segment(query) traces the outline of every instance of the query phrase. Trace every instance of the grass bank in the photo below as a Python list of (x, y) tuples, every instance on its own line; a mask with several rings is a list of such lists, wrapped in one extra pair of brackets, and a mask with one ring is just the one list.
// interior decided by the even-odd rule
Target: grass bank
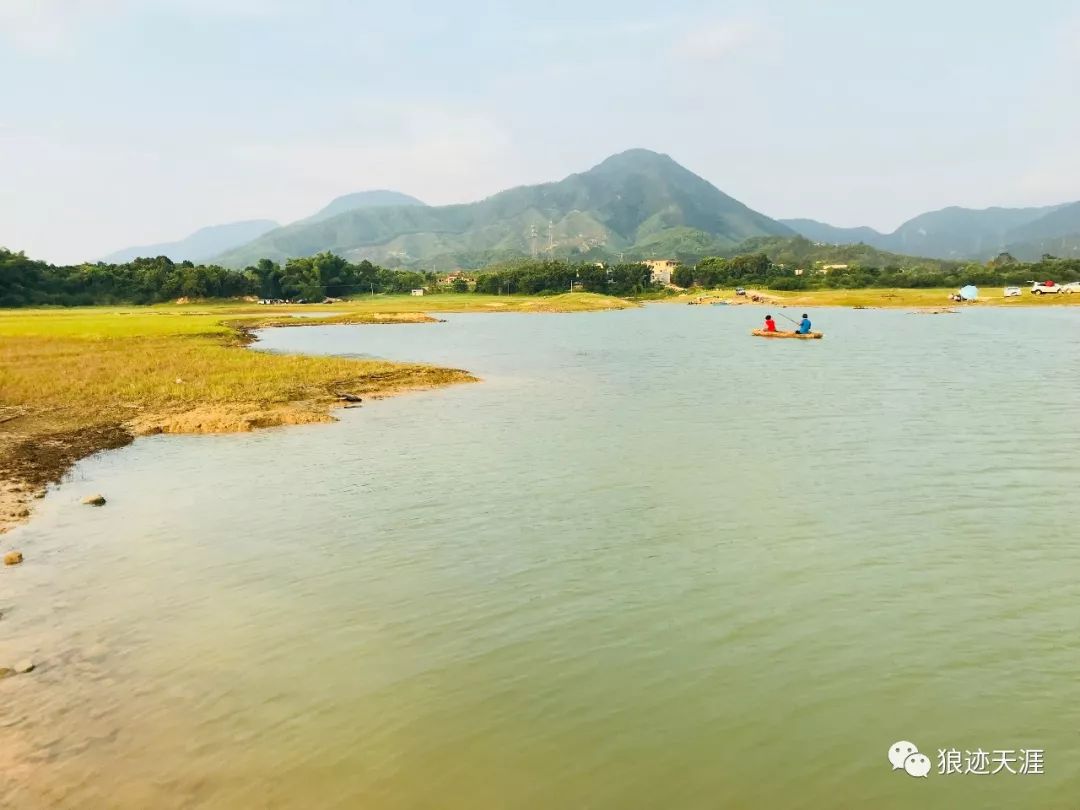
[[(269, 354), (243, 350), (247, 334), (235, 326), (261, 326), (260, 319), (225, 306), (202, 310), (187, 308), (171, 313), (164, 308), (0, 311), (0, 533), (27, 517), (35, 499), (50, 482), (58, 481), (72, 464), (95, 451), (123, 446), (137, 435), (165, 432), (244, 432), (258, 427), (326, 421), (343, 396), (382, 396), (405, 390), (473, 380), (465, 371), (382, 361)], [(357, 313), (333, 321), (376, 323), (433, 320), (425, 315)]]
[[(1020, 297), (1003, 298), (1001, 288), (981, 288), (979, 301), (960, 304), (948, 301), (955, 289), (866, 288), (868, 289), (838, 290), (782, 291), (766, 289), (747, 290), (749, 296), (736, 296), (734, 289), (691, 290), (665, 300), (676, 303), (687, 303), (700, 299), (707, 303), (721, 299), (733, 304), (767, 303), (779, 306), (897, 308), (985, 307), (990, 306), (1015, 307), (1080, 305), (1080, 294), (1031, 295), (1026, 289)], [(757, 295), (761, 301), (754, 302), (750, 295)]]
[(406, 390), (472, 381), (476, 378), (461, 370), (375, 360), (269, 354), (242, 350), (254, 328), (324, 324), (393, 324), (437, 321), (429, 312), (575, 312), (624, 308), (633, 304), (605, 296), (578, 293), (546, 297), (442, 295), (419, 298), (406, 295), (366, 297), (326, 306), (266, 306), (245, 302), (205, 302), (177, 305), (20, 310), (0, 310), (0, 535), (28, 516), (34, 499), (81, 458), (97, 451), (122, 446), (140, 434), (248, 431), (259, 427), (329, 421), (332, 408), (346, 403), (346, 397), (384, 396)]

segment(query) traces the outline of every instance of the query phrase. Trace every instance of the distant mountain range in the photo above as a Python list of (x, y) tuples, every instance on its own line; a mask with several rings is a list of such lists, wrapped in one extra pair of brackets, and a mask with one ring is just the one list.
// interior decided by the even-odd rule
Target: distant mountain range
[(1036, 260), (1046, 253), (1064, 257), (1080, 257), (1080, 202), (1059, 205), (1029, 208), (990, 208), (980, 210), (952, 207), (919, 215), (904, 223), (892, 233), (884, 234), (868, 227), (840, 228), (809, 219), (790, 219), (781, 221), (810, 240), (830, 244), (863, 244), (894, 253), (944, 259), (967, 259), (986, 260), (1006, 251), (1021, 260)]
[(751, 236), (795, 234), (790, 228), (746, 207), (665, 155), (639, 149), (617, 154), (589, 170), (556, 182), (510, 189), (475, 203), (441, 206), (402, 205), (358, 208), (324, 218), (313, 218), (270, 231), (251, 242), (222, 254), (217, 260), (229, 267), (243, 267), (265, 257), (276, 260), (330, 250), (352, 260), (368, 259), (390, 265), (433, 265), (474, 267), (522, 255), (568, 256), (668, 256), (687, 249), (700, 255), (736, 245)]
[[(179, 241), (124, 248), (100, 259), (107, 263), (123, 263), (138, 257), (155, 257), (164, 255), (177, 262), (185, 260), (200, 262), (212, 259), (225, 252), (246, 244), (268, 232), (280, 227), (278, 222), (270, 220), (252, 220), (205, 227)], [(303, 222), (320, 221), (354, 209), (384, 206), (423, 206), (423, 202), (409, 195), (390, 190), (373, 190), (344, 195), (335, 199)]]
[(801, 235), (820, 244), (864, 245), (893, 254), (955, 260), (987, 260), (1006, 250), (1020, 260), (1036, 260), (1046, 253), (1069, 257), (1080, 256), (1080, 202), (1042, 207), (972, 209), (953, 207), (918, 215), (888, 234), (869, 227), (841, 228), (810, 219), (775, 220), (740, 203), (665, 155), (640, 148), (614, 155), (589, 170), (555, 182), (509, 189), (477, 202), (430, 207), (414, 197), (391, 190), (364, 191), (338, 197), (311, 216), (283, 227), (267, 219), (207, 227), (178, 242), (129, 248), (106, 256), (105, 261), (122, 262), (138, 256), (166, 255), (175, 260), (212, 261), (240, 269), (265, 257), (276, 261), (330, 250), (354, 261), (368, 259), (392, 267), (476, 267), (524, 256), (607, 260), (614, 259), (673, 258), (691, 260), (701, 256), (729, 253), (748, 238)]
[(177, 262), (187, 260), (194, 262), (206, 261), (238, 245), (246, 243), (279, 226), (277, 222), (270, 220), (250, 220), (201, 228), (183, 239), (177, 241), (124, 248), (101, 258), (105, 263), (123, 263), (139, 257), (155, 257), (164, 255)]

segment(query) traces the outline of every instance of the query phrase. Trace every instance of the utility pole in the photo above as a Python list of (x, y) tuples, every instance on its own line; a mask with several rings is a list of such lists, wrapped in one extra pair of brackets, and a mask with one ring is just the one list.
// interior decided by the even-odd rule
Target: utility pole
[(548, 251), (549, 255), (553, 255), (554, 244), (553, 229), (553, 221), (549, 219), (548, 231), (549, 243), (548, 247)]
[(535, 225), (533, 225), (530, 230), (531, 252), (531, 256), (535, 259), (537, 255), (537, 229)]

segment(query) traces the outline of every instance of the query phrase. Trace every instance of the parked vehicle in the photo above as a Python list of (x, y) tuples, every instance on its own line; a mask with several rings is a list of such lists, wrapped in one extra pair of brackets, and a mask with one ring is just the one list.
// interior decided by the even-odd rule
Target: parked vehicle
[(1065, 293), (1070, 294), (1075, 292), (1080, 293), (1080, 281), (1076, 281), (1061, 285), (1061, 292)]
[(747, 294), (745, 289), (741, 287), (737, 287), (735, 290), (735, 294), (738, 296), (744, 296)]
[(1014, 286), (1004, 287), (1004, 297), (1012, 297), (1021, 296), (1022, 292), (1021, 288)]
[(1032, 282), (1031, 293), (1036, 295), (1049, 294), (1056, 294), (1062, 291), (1062, 286), (1055, 284), (1055, 282), (1050, 280), (1043, 282)]

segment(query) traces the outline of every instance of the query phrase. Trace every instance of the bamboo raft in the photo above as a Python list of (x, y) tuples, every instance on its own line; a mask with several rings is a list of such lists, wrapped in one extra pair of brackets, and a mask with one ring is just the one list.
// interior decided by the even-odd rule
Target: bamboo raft
[(810, 339), (819, 339), (823, 338), (823, 333), (817, 332), (811, 332), (806, 334), (802, 334), (791, 331), (769, 331), (762, 329), (755, 329), (750, 333), (755, 336), (770, 338), (787, 338), (807, 340)]

